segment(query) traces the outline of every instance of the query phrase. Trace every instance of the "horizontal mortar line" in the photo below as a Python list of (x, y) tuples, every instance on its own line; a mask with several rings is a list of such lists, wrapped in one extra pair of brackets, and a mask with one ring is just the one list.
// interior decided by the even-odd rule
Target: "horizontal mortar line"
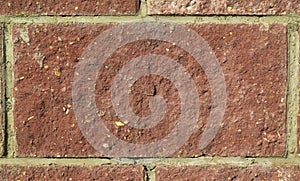
[(243, 23), (247, 24), (260, 23), (269, 23), (286, 24), (291, 22), (300, 23), (300, 16), (247, 16), (144, 16), (138, 15), (140, 16), (19, 16), (0, 16), (0, 22), (5, 23), (45, 23), (49, 24), (68, 23), (81, 23), (92, 24), (115, 23), (119, 23), (142, 22), (163, 22), (186, 23), (196, 23), (201, 24), (206, 23), (229, 24)]
[(165, 158), (161, 159), (155, 158), (141, 158), (137, 159), (129, 158), (114, 158), (110, 159), (106, 158), (0, 158), (0, 165), (9, 165), (16, 166), (14, 165), (23, 166), (48, 166), (52, 165), (63, 166), (92, 166), (115, 165), (144, 165), (152, 167), (160, 165), (171, 166), (226, 166), (224, 165), (240, 167), (257, 166), (285, 166), (300, 165), (300, 158), (282, 158), (278, 157), (266, 158), (253, 158), (231, 157), (200, 157), (198, 158)]

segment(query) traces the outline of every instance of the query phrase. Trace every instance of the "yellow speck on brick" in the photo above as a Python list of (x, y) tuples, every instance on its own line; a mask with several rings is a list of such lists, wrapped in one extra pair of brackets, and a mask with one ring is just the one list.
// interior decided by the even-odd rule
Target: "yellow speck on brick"
[(56, 76), (60, 76), (61, 74), (62, 73), (56, 70), (54, 71), (56, 72), (54, 72)]
[(78, 7), (76, 5), (75, 10), (78, 10)]
[(27, 120), (29, 121), (33, 119), (34, 117), (35, 116), (30, 116), (30, 118), (29, 116)]
[(228, 5), (227, 10), (228, 12), (232, 11), (233, 7), (229, 6)]
[(264, 141), (269, 142), (270, 142), (267, 138), (263, 138)]
[(8, 1), (7, 6), (10, 7), (11, 5), (10, 1), (9, 3)]
[(116, 120), (115, 125), (118, 127), (123, 127), (125, 124), (123, 122), (117, 121)]
[(265, 117), (266, 120), (269, 120), (269, 116), (267, 114)]

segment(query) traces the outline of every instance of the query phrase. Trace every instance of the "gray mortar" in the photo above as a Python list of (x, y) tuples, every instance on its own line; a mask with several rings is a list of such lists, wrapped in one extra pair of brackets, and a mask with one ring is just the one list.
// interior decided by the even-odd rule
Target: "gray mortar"
[(298, 80), (299, 58), (299, 45), (298, 24), (288, 24), (288, 78), (287, 101), (287, 121), (286, 126), (287, 130), (286, 145), (287, 149), (286, 150), (286, 156), (290, 157), (294, 157), (297, 152), (297, 120), (299, 104), (298, 100), (298, 84), (299, 78)]
[(4, 112), (6, 120), (4, 120), (7, 129), (6, 132), (6, 137), (7, 145), (5, 145), (5, 150), (6, 154), (5, 156), (9, 158), (15, 157), (17, 147), (16, 146), (16, 139), (14, 131), (13, 112), (13, 106), (14, 100), (12, 95), (13, 83), (13, 73), (12, 66), (13, 66), (12, 62), (14, 61), (13, 54), (12, 32), (12, 25), (10, 24), (6, 24), (5, 27), (5, 37), (4, 41), (5, 45), (4, 59), (5, 67), (3, 80), (5, 81), (5, 94), (5, 98)]

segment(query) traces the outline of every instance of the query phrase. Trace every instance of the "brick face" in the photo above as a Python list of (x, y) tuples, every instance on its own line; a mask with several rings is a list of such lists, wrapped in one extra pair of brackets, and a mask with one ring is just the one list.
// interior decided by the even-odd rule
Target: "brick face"
[(0, 14), (3, 15), (119, 15), (136, 14), (139, 8), (139, 4), (138, 0), (112, 0), (114, 1), (106, 0), (102, 1), (92, 0), (85, 1), (77, 0), (67, 0), (61, 1), (57, 0), (51, 1), (41, 0), (43, 1), (29, 0), (24, 1), (18, 0), (14, 0), (10, 1), (0, 1)]
[(291, 1), (283, 0), (285, 1), (265, 0), (258, 1), (252, 0), (247, 1), (239, 0), (224, 0), (220, 1), (210, 0), (202, 0), (198, 1), (194, 0), (174, 0), (170, 1), (158, 0), (148, 0), (147, 2), (149, 14), (179, 14), (184, 15), (188, 14), (192, 15), (203, 14), (207, 15), (218, 14), (231, 14), (242, 15), (265, 14), (287, 14), (293, 12), (300, 13), (300, 6), (299, 2), (295, 1)]
[(178, 166), (179, 167), (171, 166), (160, 166), (156, 168), (156, 180), (160, 181), (183, 180), (243, 180), (297, 180), (300, 175), (300, 168), (297, 166), (271, 167), (267, 166), (254, 166), (245, 168), (245, 167), (216, 166), (201, 167), (199, 166), (182, 167)]
[[(285, 134), (286, 110), (285, 112), (287, 47), (286, 36), (286, 30), (284, 26), (275, 24), (267, 27), (260, 24), (249, 25), (243, 24), (220, 25), (214, 24), (195, 25), (190, 23), (188, 26), (206, 40), (216, 54), (225, 76), (227, 91), (227, 107), (224, 119), (217, 135), (212, 143), (202, 150), (198, 150), (198, 144), (204, 129), (210, 109), (210, 92), (207, 80), (201, 68), (188, 53), (169, 43), (154, 40), (133, 42), (117, 50), (107, 61), (107, 67), (113, 67), (107, 70), (101, 69), (99, 79), (96, 86), (97, 91), (96, 100), (100, 109), (108, 113), (103, 118), (109, 130), (116, 136), (125, 141), (145, 144), (163, 138), (174, 126), (176, 119), (172, 121), (171, 116), (166, 118), (170, 123), (166, 121), (152, 129), (140, 131), (126, 125), (120, 128), (115, 126), (115, 120), (108, 116), (115, 114), (111, 109), (111, 102), (100, 102), (108, 98), (112, 79), (120, 67), (121, 63), (125, 63), (136, 57), (147, 54), (163, 54), (181, 63), (191, 74), (202, 102), (200, 109), (200, 114), (198, 125), (188, 142), (171, 156), (188, 157), (198, 155), (237, 156), (283, 156), (285, 149)], [(18, 149), (17, 153), (19, 157), (73, 157), (102, 156), (85, 140), (76, 123), (72, 106), (71, 89), (74, 70), (80, 56), (89, 43), (102, 32), (110, 27), (109, 25), (31, 25), (27, 26), (23, 25), (14, 25), (13, 30), (14, 52), (15, 62), (13, 68), (15, 80), (13, 89), (15, 101), (14, 108), (14, 120)], [(178, 107), (174, 102), (178, 101), (178, 94), (170, 82), (154, 76), (147, 79), (141, 79), (134, 84), (134, 89), (138, 92), (132, 94), (131, 105), (137, 114), (147, 114), (147, 98), (140, 95), (156, 87), (156, 93), (167, 97), (170, 104), (168, 111), (174, 115), (178, 114)], [(145, 85), (143, 81), (151, 81)]]
[[(226, 82), (227, 101), (225, 117), (218, 133), (214, 141), (208, 146), (204, 152), (212, 155), (233, 156), (244, 156), (248, 155), (257, 156), (279, 156), (284, 154), (285, 148), (285, 127), (286, 113), (285, 109), (286, 105), (286, 66), (287, 62), (286, 35), (286, 27), (279, 25), (272, 25), (268, 27), (261, 25), (226, 25), (212, 26), (210, 25), (204, 28), (200, 26), (192, 26), (210, 45), (214, 50), (223, 70)], [(212, 32), (207, 34), (203, 32)]]
[(14, 166), (2, 165), (0, 168), (0, 176), (1, 180), (18, 180), (22, 181), (33, 180), (95, 180), (108, 181), (113, 180), (140, 181), (144, 180), (145, 174), (144, 176), (144, 171), (142, 166), (95, 166), (91, 167), (77, 166)]
[[(13, 40), (15, 45), (14, 49), (15, 53), (15, 63), (14, 67), (15, 77), (15, 81), (14, 96), (16, 100), (14, 108), (14, 116), (17, 136), (18, 152), (18, 156), (49, 156), (53, 157), (96, 156), (98, 155), (95, 151), (84, 138), (78, 127), (72, 110), (71, 89), (74, 72), (74, 67), (83, 50), (90, 42), (94, 38), (109, 27), (106, 26), (66, 25), (32, 25), (28, 27), (22, 26), (15, 26)], [(65, 112), (68, 108), (69, 113)]]

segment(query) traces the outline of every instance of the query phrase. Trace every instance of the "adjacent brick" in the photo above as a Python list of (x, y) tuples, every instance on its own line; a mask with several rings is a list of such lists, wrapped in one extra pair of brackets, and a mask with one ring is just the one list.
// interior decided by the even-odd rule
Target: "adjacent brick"
[[(275, 24), (266, 26), (259, 24), (250, 25), (242, 24), (219, 25), (215, 24), (189, 25), (189, 27), (199, 33), (212, 47), (221, 65), (225, 76), (227, 88), (227, 107), (225, 117), (217, 135), (212, 143), (203, 150), (198, 150), (198, 144), (204, 129), (211, 108), (210, 103), (210, 89), (205, 75), (199, 64), (187, 52), (169, 43), (156, 40), (143, 40), (130, 43), (120, 48), (106, 61), (105, 68), (99, 70), (99, 79), (96, 86), (96, 101), (106, 125), (113, 134), (124, 141), (146, 144), (163, 138), (173, 129), (180, 112), (178, 92), (174, 86), (167, 80), (158, 76), (150, 76), (139, 79), (133, 86), (133, 92), (130, 98), (130, 104), (137, 115), (149, 115), (149, 96), (157, 94), (166, 98), (168, 105), (166, 115), (163, 121), (153, 128), (145, 130), (139, 130), (126, 125), (119, 127), (114, 124), (118, 120), (112, 108), (112, 104), (109, 100), (112, 80), (123, 64), (139, 56), (151, 54), (160, 54), (165, 55), (181, 63), (191, 75), (196, 84), (201, 102), (199, 123), (191, 137), (173, 156), (189, 157), (199, 155), (238, 156), (281, 156), (285, 153), (286, 91), (286, 74), (287, 54), (286, 31), (285, 26)], [(74, 70), (79, 58), (89, 43), (102, 32), (110, 27), (109, 25), (55, 25), (15, 25), (13, 29), (14, 52), (15, 62), (13, 67), (15, 80), (14, 91), (14, 120), (18, 149), (17, 154), (22, 157), (34, 156), (43, 157), (75, 157), (100, 156), (85, 139), (78, 128), (72, 108), (71, 89)]]
[(18, 180), (22, 181), (29, 180), (99, 180), (103, 181), (118, 180), (143, 181), (145, 177), (143, 167), (141, 166), (95, 166), (91, 167), (71, 166), (14, 166), (4, 165), (0, 167), (0, 176), (1, 180)]
[(300, 13), (300, 3), (297, 1), (288, 1), (262, 0), (258, 1), (252, 0), (247, 1), (239, 0), (225, 0), (221, 1), (217, 0), (218, 1), (212, 0), (204, 0), (200, 1), (194, 0), (174, 0), (170, 1), (158, 0), (147, 0), (148, 9), (148, 13), (151, 14), (183, 14), (181, 15), (187, 14), (191, 15), (204, 14), (212, 15), (213, 14), (233, 14), (240, 15), (263, 14), (285, 14), (293, 12)]
[(166, 166), (160, 166), (156, 168), (156, 180), (160, 181), (183, 180), (292, 180), (297, 180), (300, 175), (300, 170), (299, 166), (289, 166), (277, 167), (261, 166), (241, 167), (219, 166), (209, 166), (205, 167), (195, 166), (186, 167)]
[(114, 1), (106, 0), (102, 1), (92, 0), (87, 1), (75, 0), (67, 0), (61, 1), (57, 0), (51, 1), (41, 0), (43, 1), (29, 0), (24, 1), (18, 0), (14, 0), (10, 1), (0, 1), (0, 14), (3, 15), (116, 15), (123, 14), (121, 15), (132, 14), (136, 14), (139, 8), (139, 0), (112, 0)]

